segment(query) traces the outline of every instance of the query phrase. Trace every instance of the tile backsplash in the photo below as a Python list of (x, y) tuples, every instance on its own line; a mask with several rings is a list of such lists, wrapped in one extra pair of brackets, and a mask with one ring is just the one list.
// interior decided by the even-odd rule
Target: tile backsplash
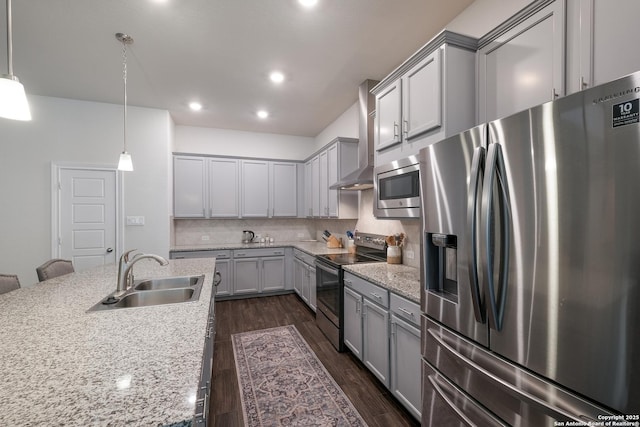
[(322, 232), (326, 229), (336, 236), (345, 239), (347, 230), (353, 231), (357, 220), (334, 220), (288, 218), (284, 219), (173, 219), (173, 233), (172, 246), (204, 246), (222, 243), (238, 243), (242, 241), (243, 230), (252, 230), (257, 236), (274, 238), (274, 242), (312, 240), (321, 240)]
[(403, 256), (403, 264), (418, 268), (420, 267), (421, 219), (404, 219), (400, 220), (392, 219), (379, 219), (373, 216), (373, 189), (360, 192), (359, 218), (356, 225), (357, 231), (387, 235), (401, 233), (405, 233), (405, 241), (402, 248)]

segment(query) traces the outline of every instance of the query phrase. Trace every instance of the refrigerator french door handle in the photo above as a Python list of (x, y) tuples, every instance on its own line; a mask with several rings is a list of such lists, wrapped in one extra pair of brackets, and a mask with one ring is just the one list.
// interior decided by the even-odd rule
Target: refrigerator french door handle
[[(510, 244), (511, 214), (509, 204), (510, 202), (506, 179), (506, 170), (500, 144), (491, 143), (488, 150), (485, 175), (483, 184), (482, 211), (484, 215), (485, 252), (488, 260), (483, 264), (487, 304), (489, 308), (489, 326), (499, 332), (502, 328), (502, 324), (506, 302)], [(494, 195), (493, 191), (494, 181), (497, 176), (502, 199), (500, 205), (502, 209), (499, 227), (501, 240), (500, 245), (499, 285), (499, 294), (497, 297), (496, 285), (494, 279), (494, 254), (492, 248), (491, 217), (490, 213), (492, 208)], [(499, 295), (500, 301), (496, 301)]]
[[(453, 387), (444, 381), (438, 381), (437, 377), (431, 374), (427, 377), (434, 390), (438, 395), (467, 427), (477, 427), (477, 424), (467, 417), (464, 411), (455, 404), (445, 393), (444, 388), (446, 388), (449, 393), (456, 396), (457, 400), (464, 400), (468, 401), (471, 400), (464, 396)], [(495, 422), (494, 426), (507, 427), (507, 425), (497, 420), (492, 416), (488, 414), (485, 410), (478, 408), (476, 403), (468, 403), (475, 405), (477, 409), (483, 413), (485, 417)]]
[(476, 147), (473, 154), (471, 173), (471, 178), (469, 186), (467, 206), (467, 228), (470, 238), (470, 244), (468, 247), (468, 268), (470, 276), (470, 287), (473, 304), (474, 313), (476, 321), (482, 323), (486, 323), (484, 305), (481, 298), (478, 274), (478, 256), (477, 231), (478, 192), (484, 173), (485, 151), (484, 147)]
[[(520, 387), (490, 372), (469, 358), (460, 353), (446, 342), (443, 337), (439, 335), (429, 328), (428, 332), (434, 340), (435, 339), (439, 346), (451, 354), (452, 356), (472, 370), (482, 375), (498, 385), (504, 390), (516, 398), (537, 407), (550, 416), (559, 419), (569, 419), (574, 421), (583, 423), (588, 422), (596, 422), (595, 419), (586, 415), (572, 413), (562, 408), (555, 406), (551, 406), (541, 398), (525, 391)], [(539, 387), (540, 391), (544, 394), (544, 387)]]

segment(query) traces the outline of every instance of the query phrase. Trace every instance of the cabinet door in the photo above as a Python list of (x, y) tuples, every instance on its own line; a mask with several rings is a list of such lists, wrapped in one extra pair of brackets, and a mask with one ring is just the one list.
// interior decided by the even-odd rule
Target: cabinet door
[(309, 306), (315, 313), (317, 304), (316, 287), (316, 268), (312, 266), (308, 266), (308, 273), (309, 295)]
[(312, 213), (312, 217), (319, 217), (321, 213), (320, 210), (320, 161), (319, 156), (315, 156), (311, 161), (312, 172), (311, 173), (311, 181)]
[(238, 160), (234, 159), (209, 159), (208, 167), (209, 171), (209, 216), (213, 218), (220, 217), (239, 217), (239, 185)]
[[(219, 278), (220, 282), (216, 287), (216, 296), (227, 296), (232, 294), (232, 278), (230, 266), (230, 260), (216, 260), (215, 267), (217, 273), (219, 273)], [(217, 276), (214, 280), (218, 280)]]
[(268, 257), (261, 259), (262, 278), (261, 285), (262, 283), (261, 291), (264, 292), (280, 290), (285, 290), (285, 257)]
[(260, 273), (259, 269), (260, 263), (260, 258), (245, 258), (241, 259), (236, 259), (233, 261), (234, 265), (234, 294), (236, 295), (240, 294), (257, 293), (259, 292), (260, 280)]
[(199, 157), (176, 156), (174, 159), (174, 216), (177, 218), (204, 218), (206, 214), (205, 212), (206, 200), (206, 167), (205, 158)]
[(294, 258), (294, 291), (306, 302), (302, 289), (303, 289), (303, 283), (305, 282), (307, 273), (306, 266), (302, 261), (297, 258)]
[(599, 85), (640, 70), (640, 58), (637, 45), (637, 19), (640, 13), (640, 2), (633, 0), (593, 0), (593, 24), (592, 33), (593, 46), (591, 62), (593, 66), (593, 85)]
[(328, 177), (328, 155), (327, 151), (322, 151), (319, 156), (319, 213), (322, 218), (328, 216), (329, 209), (328, 206), (328, 188), (329, 184)]
[[(338, 173), (339, 169), (338, 142), (327, 149), (327, 177), (328, 187), (334, 184), (338, 181), (339, 177)], [(327, 188), (327, 216), (332, 217), (338, 217), (338, 198), (339, 194), (337, 189), (331, 189)]]
[(377, 95), (376, 100), (376, 125), (375, 134), (376, 150), (381, 150), (401, 142), (400, 128), (401, 126), (401, 79), (398, 80), (385, 89), (385, 90)]
[(269, 165), (267, 161), (241, 160), (241, 167), (242, 208), (241, 217), (267, 217), (269, 212)]
[(304, 188), (305, 190), (304, 195), (304, 199), (305, 217), (313, 217), (313, 198), (317, 191), (314, 188), (312, 182), (312, 161), (308, 161), (305, 165), (304, 170)]
[(297, 216), (297, 166), (295, 163), (281, 162), (271, 162), (271, 191), (272, 197), (271, 199), (272, 217), (293, 217)]
[(478, 52), (479, 98), (479, 121), (483, 122), (501, 118), (543, 103), (564, 95), (565, 47), (564, 2), (556, 1), (537, 12), (524, 21), (497, 37), (496, 40), (485, 46)]
[(391, 390), (395, 397), (419, 420), (421, 416), (421, 406), (422, 402), (421, 393), (421, 382), (420, 376), (415, 374), (421, 370), (420, 330), (416, 327), (392, 314), (391, 319), (391, 339), (390, 343), (391, 355)]
[(362, 317), (361, 313), (362, 307), (362, 298), (360, 294), (347, 287), (344, 287), (344, 338), (343, 336), (344, 343), (358, 359), (363, 360), (362, 342), (363, 340), (362, 321)]
[(408, 141), (428, 131), (441, 126), (442, 122), (442, 67), (441, 63), (442, 49), (437, 49), (410, 70), (402, 78), (402, 125), (403, 139)]
[(363, 307), (363, 362), (371, 371), (385, 386), (389, 387), (389, 334), (388, 330), (389, 326), (389, 311), (375, 304), (364, 298), (362, 303)]

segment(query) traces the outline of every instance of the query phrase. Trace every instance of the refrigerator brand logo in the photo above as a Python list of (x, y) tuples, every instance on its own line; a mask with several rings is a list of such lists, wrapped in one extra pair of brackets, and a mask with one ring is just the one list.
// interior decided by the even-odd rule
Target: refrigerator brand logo
[(613, 93), (593, 100), (593, 104), (597, 104), (623, 96), (636, 93), (640, 93), (640, 87), (635, 87), (635, 88)]

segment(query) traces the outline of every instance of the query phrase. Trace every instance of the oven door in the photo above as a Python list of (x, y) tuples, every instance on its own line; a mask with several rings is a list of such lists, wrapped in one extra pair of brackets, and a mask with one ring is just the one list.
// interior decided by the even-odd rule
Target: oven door
[(419, 165), (414, 157), (409, 158), (376, 168), (374, 184), (375, 192), (374, 212), (377, 217), (420, 217), (420, 184)]
[(341, 286), (340, 268), (332, 266), (320, 261), (316, 261), (316, 283), (317, 309), (333, 323), (336, 327), (340, 328), (340, 319), (341, 309), (340, 304), (342, 291)]

